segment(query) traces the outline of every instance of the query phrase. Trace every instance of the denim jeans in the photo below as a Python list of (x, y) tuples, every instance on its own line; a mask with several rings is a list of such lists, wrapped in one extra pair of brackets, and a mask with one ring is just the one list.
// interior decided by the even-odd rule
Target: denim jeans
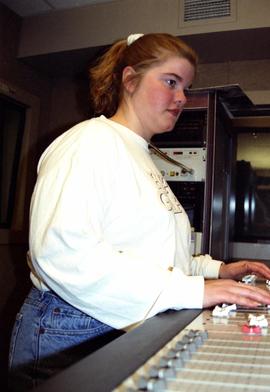
[(32, 288), (16, 318), (12, 333), (9, 357), (9, 385), (10, 391), (26, 391), (36, 386), (54, 374), (68, 366), (76, 362), (85, 356), (101, 347), (108, 342), (121, 335), (124, 331), (118, 331), (107, 325), (81, 312), (64, 301), (51, 291), (43, 292), (35, 288)]

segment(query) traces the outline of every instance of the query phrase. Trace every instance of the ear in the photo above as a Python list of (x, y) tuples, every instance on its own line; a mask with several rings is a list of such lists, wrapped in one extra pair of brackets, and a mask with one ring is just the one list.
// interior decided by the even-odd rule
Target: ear
[(122, 81), (124, 88), (127, 92), (131, 94), (135, 91), (136, 85), (136, 81), (134, 78), (134, 77), (136, 74), (136, 72), (133, 67), (129, 66), (127, 66), (123, 69), (122, 76)]

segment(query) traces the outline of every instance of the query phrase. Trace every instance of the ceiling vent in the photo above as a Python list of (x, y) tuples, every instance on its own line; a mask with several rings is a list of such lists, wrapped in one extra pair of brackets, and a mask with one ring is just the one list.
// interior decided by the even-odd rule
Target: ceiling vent
[(202, 25), (206, 26), (208, 24), (235, 22), (236, 20), (236, 0), (179, 0), (179, 27), (186, 27), (191, 26)]
[(226, 17), (231, 16), (231, 0), (184, 0), (184, 22), (194, 21), (198, 20), (215, 18)]

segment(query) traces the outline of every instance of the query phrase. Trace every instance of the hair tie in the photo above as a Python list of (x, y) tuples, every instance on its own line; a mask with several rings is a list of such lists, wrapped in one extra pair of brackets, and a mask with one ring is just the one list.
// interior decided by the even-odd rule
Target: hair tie
[(138, 39), (144, 35), (145, 34), (138, 33), (136, 34), (130, 34), (127, 38), (127, 46), (129, 46)]

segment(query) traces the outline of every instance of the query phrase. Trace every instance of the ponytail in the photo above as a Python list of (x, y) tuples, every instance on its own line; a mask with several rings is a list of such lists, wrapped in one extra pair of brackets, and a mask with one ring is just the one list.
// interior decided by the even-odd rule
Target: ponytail
[(123, 69), (122, 63), (123, 53), (127, 45), (126, 40), (122, 40), (115, 43), (101, 58), (98, 64), (91, 69), (90, 70), (90, 94), (93, 106), (94, 106), (94, 112), (96, 116), (103, 114), (107, 117), (111, 117), (116, 111), (120, 102), (121, 94), (122, 71)]

